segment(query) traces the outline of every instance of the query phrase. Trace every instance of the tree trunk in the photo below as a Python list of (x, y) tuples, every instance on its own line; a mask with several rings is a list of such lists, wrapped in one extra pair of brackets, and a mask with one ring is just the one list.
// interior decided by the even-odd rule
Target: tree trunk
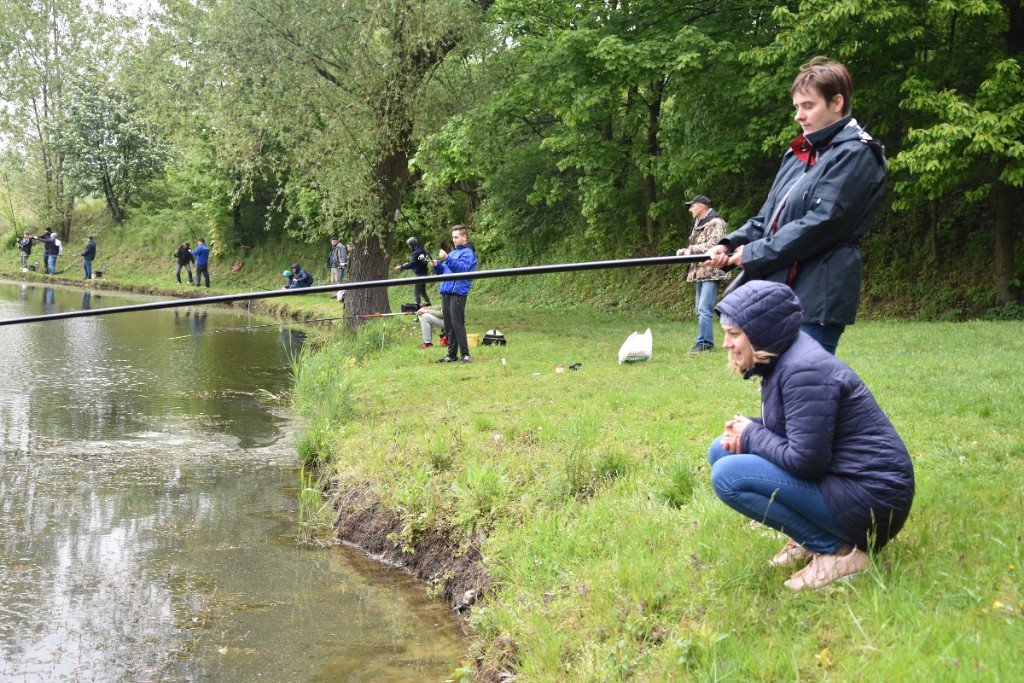
[(1018, 300), (1018, 296), (1013, 292), (1011, 283), (1016, 273), (1015, 252), (1015, 226), (1014, 217), (1016, 206), (1023, 200), (1018, 190), (998, 180), (993, 186), (995, 205), (995, 218), (994, 267), (996, 296), (997, 304), (1001, 306)]
[[(379, 192), (378, 197), (382, 213), (378, 219), (384, 228), (380, 230), (374, 230), (364, 222), (357, 225), (354, 236), (353, 253), (349, 257), (348, 281), (355, 282), (388, 279), (390, 272), (390, 257), (395, 239), (395, 217), (401, 206), (409, 175), (408, 167), (409, 159), (408, 148), (412, 125), (402, 127), (393, 151), (380, 161), (376, 168)], [(351, 316), (351, 326), (356, 326), (365, 320), (356, 316), (391, 312), (387, 288), (352, 290), (345, 298), (346, 313)]]
[(658, 222), (652, 213), (652, 207), (657, 200), (657, 192), (656, 179), (653, 171), (655, 158), (660, 154), (660, 146), (658, 140), (661, 110), (665, 80), (663, 79), (652, 84), (651, 100), (648, 104), (647, 138), (646, 143), (647, 159), (644, 160), (645, 164), (643, 182), (643, 209), (648, 247), (654, 247), (658, 236)]

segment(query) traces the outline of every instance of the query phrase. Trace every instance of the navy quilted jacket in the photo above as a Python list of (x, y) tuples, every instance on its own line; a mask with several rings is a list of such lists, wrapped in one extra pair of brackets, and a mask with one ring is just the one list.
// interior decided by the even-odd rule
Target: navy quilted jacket
[(837, 521), (857, 547), (880, 549), (901, 529), (908, 516), (915, 491), (913, 466), (907, 450), (895, 429), (857, 374), (799, 329), (802, 319), (800, 304), (792, 290), (778, 282), (752, 281), (724, 298), (716, 309), (746, 333), (754, 347), (778, 354), (772, 363), (755, 366), (755, 374), (761, 375), (762, 418), (743, 431), (742, 451), (763, 457), (797, 477), (816, 481)]

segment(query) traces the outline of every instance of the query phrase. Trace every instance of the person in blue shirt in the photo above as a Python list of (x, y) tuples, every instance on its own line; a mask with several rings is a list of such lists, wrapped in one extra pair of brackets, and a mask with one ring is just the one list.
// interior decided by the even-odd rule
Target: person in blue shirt
[[(436, 362), (443, 363), (458, 362), (471, 363), (465, 324), (465, 313), (466, 299), (472, 285), (472, 279), (463, 280), (450, 280), (442, 282), (440, 288), (443, 316), (447, 329), (448, 353)], [(469, 241), (467, 228), (462, 225), (455, 225), (452, 229), (453, 250), (449, 253), (440, 248), (438, 260), (431, 261), (435, 274), (467, 273), (476, 270), (477, 259), (473, 246)]]
[(203, 238), (199, 238), (198, 243), (195, 249), (191, 250), (192, 255), (195, 257), (196, 269), (195, 286), (198, 287), (203, 279), (203, 275), (205, 275), (206, 288), (210, 288), (210, 281), (208, 269), (209, 250)]

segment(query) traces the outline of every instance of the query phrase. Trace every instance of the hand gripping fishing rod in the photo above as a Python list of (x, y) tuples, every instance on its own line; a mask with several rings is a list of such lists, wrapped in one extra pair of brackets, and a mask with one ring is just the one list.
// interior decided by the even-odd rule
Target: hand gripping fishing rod
[(707, 255), (668, 256), (544, 265), (437, 275), (419, 277), (353, 282), (294, 289), (284, 289), (212, 296), (189, 299), (179, 299), (105, 308), (81, 310), (0, 320), (0, 327), (32, 322), (39, 322), (140, 311), (224, 303), (261, 299), (382, 287), (405, 286), (418, 282), (428, 283), (470, 279), (475, 280), (482, 279), (592, 270), (601, 270), (630, 267), (642, 267), (691, 263), (701, 263), (707, 260)]

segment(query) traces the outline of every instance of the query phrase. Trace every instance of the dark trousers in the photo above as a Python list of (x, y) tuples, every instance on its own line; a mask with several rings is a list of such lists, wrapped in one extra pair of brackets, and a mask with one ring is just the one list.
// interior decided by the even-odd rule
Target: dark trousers
[(421, 299), (426, 302), (425, 305), (430, 306), (431, 305), (429, 297), (426, 292), (426, 283), (418, 282), (414, 284), (414, 295), (416, 304), (420, 305)]
[(454, 294), (442, 294), (442, 309), (448, 340), (448, 357), (457, 358), (470, 355), (465, 324), (465, 313), (466, 297)]
[(210, 288), (210, 281), (208, 269), (208, 264), (201, 264), (203, 265), (196, 264), (195, 286), (199, 287), (205, 274), (206, 288)]

